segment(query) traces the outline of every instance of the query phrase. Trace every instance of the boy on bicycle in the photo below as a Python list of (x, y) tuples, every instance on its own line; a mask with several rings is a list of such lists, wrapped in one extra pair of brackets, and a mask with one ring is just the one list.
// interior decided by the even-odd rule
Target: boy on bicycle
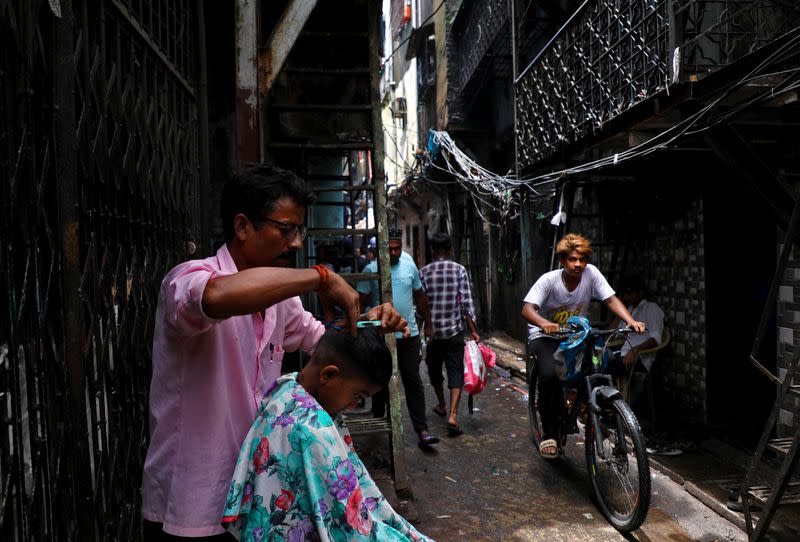
[(543, 437), (539, 450), (542, 457), (549, 459), (557, 457), (559, 452), (557, 439), (559, 415), (564, 406), (560, 380), (555, 371), (554, 355), (561, 340), (547, 335), (558, 331), (571, 315), (585, 316), (592, 298), (602, 300), (609, 309), (636, 332), (645, 332), (645, 325), (635, 320), (598, 269), (589, 263), (592, 253), (591, 242), (579, 234), (568, 233), (557, 244), (555, 248), (562, 268), (544, 274), (536, 281), (524, 299), (522, 314), (529, 324), (529, 333), (527, 345), (529, 355), (535, 359), (535, 368), (538, 380), (539, 402), (539, 411), (542, 423)]

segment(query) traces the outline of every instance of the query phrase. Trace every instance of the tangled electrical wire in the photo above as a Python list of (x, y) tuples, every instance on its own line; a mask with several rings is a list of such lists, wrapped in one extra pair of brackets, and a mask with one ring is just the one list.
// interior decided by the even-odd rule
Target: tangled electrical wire
[[(546, 198), (555, 194), (555, 182), (550, 180), (533, 184), (529, 179), (518, 179), (510, 172), (504, 175), (497, 174), (483, 167), (460, 149), (447, 132), (431, 130), (429, 134), (428, 153), (423, 156), (421, 168), (414, 168), (426, 181), (441, 184), (459, 184), (471, 196), (477, 213), (484, 222), (496, 227), (500, 227), (519, 216), (520, 206), (519, 189), (525, 189), (537, 198)], [(485, 215), (483, 209), (489, 209), (496, 213), (500, 222), (494, 222)], [(443, 172), (446, 180), (441, 180), (430, 174), (431, 171)]]
[[(559, 183), (569, 176), (595, 171), (627, 161), (643, 157), (663, 149), (668, 149), (680, 139), (702, 133), (728, 120), (740, 112), (754, 105), (772, 100), (783, 94), (800, 89), (800, 67), (794, 66), (776, 71), (771, 69), (800, 53), (800, 28), (784, 36), (786, 41), (751, 70), (712, 99), (700, 110), (641, 144), (621, 152), (579, 165), (525, 178), (518, 178), (510, 172), (504, 175), (492, 172), (479, 164), (459, 148), (447, 132), (430, 130), (427, 153), (420, 154), (411, 168), (413, 177), (434, 184), (459, 184), (472, 198), (477, 214), (488, 224), (503, 229), (519, 215), (523, 195), (534, 201), (553, 197), (558, 193)], [(721, 111), (717, 107), (743, 86), (758, 80), (782, 75), (784, 81)], [(497, 214), (498, 222), (489, 221), (483, 210), (488, 209)], [(434, 175), (437, 170), (445, 175)]]

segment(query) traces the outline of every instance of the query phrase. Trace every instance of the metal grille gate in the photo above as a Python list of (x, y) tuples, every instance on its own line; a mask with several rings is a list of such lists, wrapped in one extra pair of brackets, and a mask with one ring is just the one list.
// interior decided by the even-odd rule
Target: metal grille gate
[(195, 93), (197, 9), (195, 0), (59, 0), (20, 2), (0, 0), (0, 234), (0, 413), (0, 538), (4, 540), (130, 540), (139, 538), (140, 478), (146, 446), (151, 333), (158, 285), (165, 271), (199, 247), (198, 152), (197, 100)]

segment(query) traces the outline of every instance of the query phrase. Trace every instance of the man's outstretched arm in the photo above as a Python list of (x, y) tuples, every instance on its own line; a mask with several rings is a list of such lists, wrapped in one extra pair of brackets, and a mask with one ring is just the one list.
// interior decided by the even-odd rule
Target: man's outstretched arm
[(260, 267), (249, 269), (232, 274), (212, 278), (204, 288), (202, 304), (204, 313), (211, 318), (221, 319), (239, 315), (254, 314), (287, 299), (313, 291), (319, 291), (323, 305), (333, 303), (340, 306), (346, 313), (350, 322), (354, 325), (358, 317), (359, 304), (358, 293), (336, 273), (328, 271), (327, 280), (315, 269), (299, 269)]

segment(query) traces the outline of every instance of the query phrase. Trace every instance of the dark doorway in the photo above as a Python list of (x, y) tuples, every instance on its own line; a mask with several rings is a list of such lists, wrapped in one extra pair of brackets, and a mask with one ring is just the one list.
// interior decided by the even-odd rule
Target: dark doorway
[[(745, 448), (755, 448), (775, 399), (775, 388), (748, 360), (776, 267), (777, 225), (773, 217), (745, 186), (738, 186), (733, 179), (727, 178), (724, 195), (717, 185), (707, 190), (704, 200), (706, 271), (707, 295), (706, 303), (707, 349), (707, 391), (709, 427), (713, 433)], [(768, 369), (776, 371), (776, 324), (773, 310), (759, 358)]]

